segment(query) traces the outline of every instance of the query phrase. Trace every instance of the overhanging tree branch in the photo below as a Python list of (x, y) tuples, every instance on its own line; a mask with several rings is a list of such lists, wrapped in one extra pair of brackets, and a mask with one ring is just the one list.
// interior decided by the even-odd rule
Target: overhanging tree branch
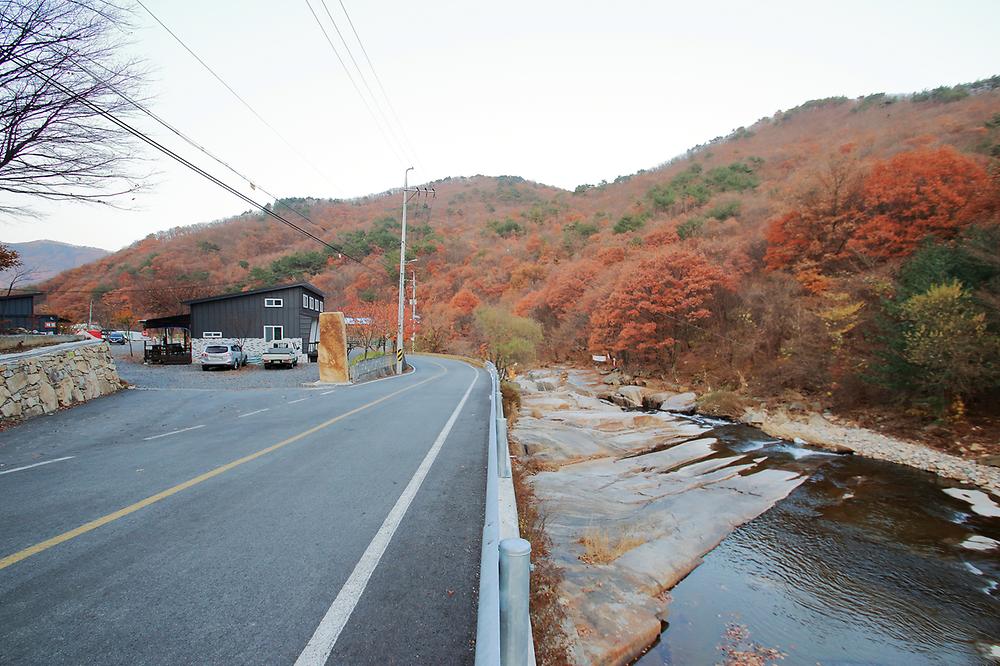
[[(143, 76), (135, 60), (121, 61), (116, 54), (121, 45), (114, 33), (125, 24), (126, 9), (108, 0), (0, 0), (0, 198), (0, 214), (18, 215), (31, 214), (25, 203), (34, 199), (87, 201), (110, 205), (141, 188), (136, 182), (148, 175), (137, 172), (141, 161), (134, 138), (125, 130), (107, 120), (95, 107), (124, 118), (135, 111), (133, 105), (123, 100), (120, 91), (138, 98)], [(98, 64), (104, 73), (99, 80), (89, 75), (83, 66)]]

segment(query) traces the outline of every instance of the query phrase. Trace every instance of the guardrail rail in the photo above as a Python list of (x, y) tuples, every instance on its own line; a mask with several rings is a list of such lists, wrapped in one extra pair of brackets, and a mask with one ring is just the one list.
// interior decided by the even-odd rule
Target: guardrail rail
[(529, 611), (530, 565), (531, 543), (520, 538), (507, 435), (507, 428), (498, 373), (492, 363), (487, 363), (486, 368), (491, 380), (491, 400), (485, 517), (483, 530), (475, 666), (534, 666), (535, 662)]

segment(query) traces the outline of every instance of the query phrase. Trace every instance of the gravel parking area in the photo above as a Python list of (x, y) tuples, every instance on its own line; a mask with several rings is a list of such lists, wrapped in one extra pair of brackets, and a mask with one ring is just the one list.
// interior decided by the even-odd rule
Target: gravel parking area
[(319, 381), (318, 364), (301, 362), (296, 368), (266, 370), (261, 366), (249, 365), (238, 370), (218, 369), (203, 371), (198, 363), (174, 366), (146, 365), (142, 364), (142, 343), (133, 343), (133, 357), (129, 356), (129, 345), (110, 345), (121, 378), (134, 386), (142, 388), (180, 388), (234, 390), (261, 388), (299, 388), (303, 383)]

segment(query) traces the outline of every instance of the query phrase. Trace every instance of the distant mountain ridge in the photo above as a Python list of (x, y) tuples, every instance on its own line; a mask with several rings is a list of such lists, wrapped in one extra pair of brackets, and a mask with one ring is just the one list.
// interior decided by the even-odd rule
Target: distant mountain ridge
[(64, 271), (77, 267), (104, 257), (111, 253), (106, 250), (94, 247), (74, 245), (58, 241), (44, 239), (20, 243), (5, 243), (6, 246), (18, 252), (25, 267), (35, 270), (27, 283), (38, 283), (46, 280)]

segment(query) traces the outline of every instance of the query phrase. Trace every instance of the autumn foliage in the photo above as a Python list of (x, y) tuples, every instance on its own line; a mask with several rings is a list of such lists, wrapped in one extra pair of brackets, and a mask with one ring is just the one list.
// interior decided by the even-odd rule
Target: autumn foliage
[[(988, 82), (962, 98), (876, 96), (853, 101), (842, 98), (812, 101), (700, 146), (660, 166), (568, 192), (513, 176), (447, 178), (433, 183), (436, 199), (413, 202), (409, 214), (407, 281), (416, 273), (419, 322), (412, 331), (409, 305), (405, 324), (420, 349), (527, 359), (585, 361), (593, 354), (610, 353), (631, 372), (685, 377), (685, 382), (766, 392), (802, 391), (830, 401), (924, 400), (933, 383), (915, 381), (919, 373), (943, 373), (925, 358), (929, 346), (910, 329), (919, 325), (901, 304), (940, 285), (961, 284), (963, 317), (974, 324), (948, 352), (955, 359), (979, 358), (970, 341), (992, 339), (1000, 327), (996, 242), (1000, 164), (1000, 89)], [(108, 257), (50, 279), (44, 309), (82, 321), (93, 298), (96, 312), (109, 318), (122, 301), (140, 318), (184, 312), (184, 299), (305, 279), (326, 292), (328, 307), (356, 317), (385, 309), (394, 316), (399, 262), (398, 199), (374, 195), (346, 201), (297, 198), (272, 203), (277, 212), (293, 210), (310, 218), (316, 233), (339, 250), (329, 251), (258, 214), (248, 213), (214, 223), (182, 226), (147, 237)], [(926, 277), (917, 288), (900, 286), (916, 261)], [(967, 401), (993, 390), (984, 379), (981, 388), (953, 387)], [(958, 253), (947, 272), (928, 248)], [(871, 380), (875, 376), (908, 378), (905, 384)], [(519, 327), (516, 335), (499, 323), (509, 319)]]
[(590, 347), (596, 350), (606, 350), (628, 362), (661, 365), (670, 361), (680, 340), (698, 336), (699, 323), (710, 317), (714, 297), (719, 290), (730, 286), (730, 282), (720, 268), (698, 252), (676, 247), (639, 262), (633, 271), (621, 276), (609, 296), (591, 316)]
[(985, 168), (971, 158), (961, 155), (950, 146), (934, 149), (920, 149), (901, 153), (885, 161), (876, 163), (864, 181), (863, 220), (849, 242), (849, 247), (867, 256), (883, 259), (910, 255), (925, 238), (932, 236), (939, 240), (951, 240), (983, 214), (990, 196), (990, 183)]
[(991, 198), (995, 196), (985, 168), (974, 159), (946, 146), (905, 151), (873, 164), (868, 172), (862, 175), (860, 163), (849, 156), (837, 155), (815, 176), (812, 187), (795, 208), (772, 220), (767, 229), (768, 247), (765, 262), (769, 269), (790, 269), (808, 289), (818, 293), (826, 288), (830, 274), (859, 266), (859, 261), (881, 261), (911, 255), (924, 239), (951, 240), (972, 223), (988, 219)]

